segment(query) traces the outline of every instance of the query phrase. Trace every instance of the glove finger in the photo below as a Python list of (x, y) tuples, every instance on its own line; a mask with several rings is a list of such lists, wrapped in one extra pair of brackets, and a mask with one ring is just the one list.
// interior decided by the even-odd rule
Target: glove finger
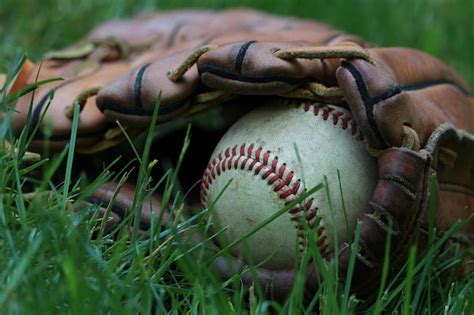
[[(378, 181), (370, 202), (366, 211), (360, 219), (361, 228), (360, 241), (357, 251), (352, 281), (352, 290), (362, 295), (368, 294), (378, 287), (385, 255), (385, 245), (390, 246), (391, 256), (390, 264), (391, 270), (398, 270), (405, 261), (409, 247), (416, 236), (414, 232), (416, 222), (426, 210), (430, 170), (430, 155), (425, 151), (418, 153), (402, 148), (393, 148), (383, 151), (378, 157)], [(339, 265), (342, 275), (346, 277), (352, 252), (347, 244), (341, 247)], [(391, 232), (391, 242), (387, 245), (387, 237)]]
[(165, 121), (186, 111), (190, 104), (190, 96), (197, 88), (199, 81), (196, 66), (192, 67), (178, 82), (171, 81), (168, 76), (168, 71), (175, 68), (190, 54), (186, 51), (157, 60), (158, 61), (144, 65), (132, 72), (119, 77), (110, 83), (101, 90), (97, 97), (97, 105), (100, 110), (109, 120), (113, 120), (117, 119), (128, 124), (141, 124), (143, 127), (149, 124), (155, 106), (160, 95), (159, 121)]
[[(434, 224), (441, 230), (447, 230), (455, 223), (460, 220), (466, 223), (459, 232), (458, 238), (467, 238), (463, 242), (474, 240), (474, 221), (470, 218), (473, 212), (474, 198), (474, 135), (458, 129), (451, 125), (446, 124), (438, 127), (430, 138), (425, 148), (432, 154), (433, 158), (432, 168), (437, 172), (437, 188), (435, 193), (437, 210), (434, 214)], [(430, 213), (426, 212), (422, 218), (422, 222), (427, 228)]]
[(293, 90), (304, 83), (312, 81), (319, 82), (329, 85), (335, 85), (334, 73), (338, 65), (316, 59), (301, 59), (285, 60), (273, 55), (276, 51), (289, 48), (310, 46), (310, 43), (295, 42), (291, 43), (281, 43), (246, 41), (223, 46), (204, 54), (198, 61), (198, 70), (203, 84), (214, 89), (228, 91), (235, 94), (264, 95), (279, 95)]
[[(145, 125), (149, 123), (157, 100), (161, 91), (159, 118), (160, 122), (167, 121), (187, 112), (192, 103), (191, 97), (196, 91), (200, 82), (211, 88), (224, 91), (229, 94), (272, 95), (284, 94), (309, 81), (317, 81), (329, 85), (335, 84), (334, 74), (338, 65), (335, 61), (328, 61), (301, 59), (288, 61), (274, 56), (272, 53), (280, 49), (292, 48), (296, 45), (306, 46), (310, 43), (276, 43), (247, 41), (223, 46), (212, 50), (199, 57), (197, 67), (191, 64), (189, 70), (176, 82), (170, 79), (168, 73), (179, 66), (192, 53), (191, 49), (163, 57), (159, 57), (156, 61), (141, 66), (129, 74), (123, 75), (109, 84), (99, 92), (97, 102), (99, 109), (111, 120), (117, 119), (126, 124), (140, 124)], [(154, 55), (139, 58), (141, 62)], [(314, 73), (318, 75), (317, 79), (313, 77)], [(334, 32), (329, 37), (334, 39)], [(228, 41), (224, 37), (221, 41)], [(268, 37), (267, 33), (262, 37)]]
[[(108, 21), (98, 26), (87, 35), (81, 42), (96, 42), (108, 38), (113, 38), (125, 44), (129, 53), (139, 52), (151, 47), (161, 50), (185, 43), (188, 39), (199, 38), (186, 32), (182, 32), (183, 28), (189, 25), (193, 28), (201, 29), (216, 15), (210, 11), (200, 10), (181, 10), (162, 13), (156, 13), (149, 15), (142, 14), (131, 20), (126, 20)], [(202, 27), (195, 27), (198, 25)]]
[[(93, 192), (92, 199), (93, 201), (101, 203), (105, 208), (111, 201), (115, 194), (114, 202), (112, 206), (112, 212), (119, 217), (121, 221), (131, 214), (136, 190), (134, 185), (128, 184), (118, 187), (117, 183), (106, 183)], [(140, 210), (139, 223), (140, 230), (147, 232), (151, 228), (152, 224), (159, 225), (166, 225), (169, 219), (169, 215), (168, 211), (164, 211), (161, 222), (157, 222), (160, 215), (161, 203), (161, 197), (154, 195), (149, 199), (145, 199)]]
[[(446, 230), (459, 219), (466, 220), (472, 215), (474, 188), (474, 125), (472, 121), (474, 117), (474, 98), (464, 81), (453, 71), (436, 59), (421, 52), (403, 48), (380, 48), (369, 51), (379, 65), (373, 66), (359, 60), (345, 61), (337, 72), (337, 77), (346, 99), (356, 119), (370, 146), (381, 149), (392, 146), (401, 146), (403, 142), (404, 130), (406, 126), (412, 129), (422, 148), (429, 152), (433, 159), (432, 168), (437, 172), (436, 211), (434, 215), (435, 225), (441, 230)], [(461, 232), (470, 238), (474, 237), (474, 224), (468, 223)], [(428, 213), (424, 212), (423, 221), (428, 223)]]
[[(119, 187), (117, 183), (110, 182), (103, 185), (96, 189), (92, 195), (87, 201), (91, 203), (100, 205), (102, 209), (106, 209), (113, 200), (109, 225), (110, 228), (115, 227), (131, 214), (136, 190), (135, 186), (129, 184), (125, 184)], [(163, 214), (161, 222), (157, 222), (160, 215), (161, 203), (161, 198), (153, 194), (148, 200), (144, 200), (143, 204), (140, 210), (139, 223), (140, 232), (146, 232), (151, 228), (152, 224), (157, 225), (165, 225), (169, 219), (169, 214), (166, 210)]]
[(474, 129), (472, 122), (474, 115), (474, 99), (467, 86), (457, 74), (435, 58), (421, 52), (404, 48), (381, 48), (370, 50), (370, 54), (378, 65), (376, 67), (361, 60), (344, 61), (336, 74), (339, 85), (343, 91), (346, 100), (369, 143), (374, 148), (383, 149), (393, 146), (401, 146), (403, 141), (403, 129), (406, 125), (414, 130), (422, 147), (436, 128), (443, 123), (448, 122), (457, 127), (473, 133)]
[(285, 19), (275, 16), (251, 10), (237, 9), (223, 10), (218, 13), (204, 10), (182, 10), (140, 15), (131, 20), (108, 21), (98, 26), (82, 39), (79, 43), (96, 43), (112, 38), (126, 46), (129, 53), (139, 52), (149, 48), (157, 52), (162, 52), (174, 47), (180, 47), (180, 49), (193, 48), (205, 44), (214, 39), (231, 34), (238, 34), (246, 39), (252, 38), (251, 33), (266, 35), (273, 34), (278, 38), (278, 33), (286, 31), (289, 40), (293, 40), (296, 31), (311, 30), (313, 38), (308, 31), (307, 39), (314, 39), (314, 35), (320, 32), (326, 32), (331, 29), (323, 24), (316, 22), (289, 18)]
[[(54, 78), (65, 78), (63, 82), (55, 82), (40, 86), (34, 93), (32, 129), (37, 125), (46, 105), (50, 102), (51, 92), (55, 89), (55, 96), (44, 119), (51, 125), (52, 136), (48, 144), (51, 149), (61, 149), (69, 141), (72, 124), (71, 109), (68, 118), (63, 114), (73, 103), (77, 98), (83, 98), (83, 109), (79, 125), (77, 145), (78, 151), (93, 151), (102, 149), (120, 141), (116, 139), (109, 139), (106, 133), (110, 127), (104, 115), (97, 109), (94, 95), (85, 96), (94, 90), (103, 86), (109, 81), (131, 69), (125, 58), (127, 54), (140, 52), (154, 45), (160, 46), (160, 42), (171, 42), (184, 21), (188, 24), (203, 23), (215, 14), (205, 11), (178, 11), (169, 13), (150, 16), (146, 19), (142, 17), (129, 21), (112, 21), (99, 26), (77, 43), (63, 50), (48, 53), (45, 60), (40, 64), (36, 65), (29, 61), (24, 64), (21, 71), (10, 90), (11, 94), (15, 93), (29, 84), (39, 81)], [(29, 107), (33, 92), (18, 99), (17, 112), (14, 116), (15, 131), (21, 132), (24, 128)], [(40, 149), (44, 141), (44, 135), (40, 130), (32, 144), (32, 149)], [(134, 59), (138, 56), (134, 54)]]
[[(17, 91), (27, 85), (43, 80), (61, 77), (65, 79), (64, 81), (55, 81), (40, 86), (34, 91), (19, 98), (14, 106), (13, 123), (14, 130), (18, 133), (24, 129), (30, 105), (33, 104), (32, 111), (31, 130), (40, 125), (39, 131), (35, 135), (32, 148), (39, 148), (45, 137), (45, 128), (49, 128), (52, 135), (50, 139), (50, 148), (55, 149), (60, 149), (69, 141), (72, 124), (72, 116), (67, 116), (67, 110), (71, 108), (76, 99), (83, 103), (79, 121), (77, 143), (78, 147), (87, 146), (98, 143), (109, 126), (105, 118), (95, 105), (94, 91), (116, 76), (128, 70), (126, 63), (86, 64), (80, 61), (64, 63), (53, 60), (48, 60), (39, 65), (32, 66), (28, 63), (24, 66), (29, 70), (21, 72), (13, 87), (13, 91)], [(44, 121), (40, 120), (44, 114)]]

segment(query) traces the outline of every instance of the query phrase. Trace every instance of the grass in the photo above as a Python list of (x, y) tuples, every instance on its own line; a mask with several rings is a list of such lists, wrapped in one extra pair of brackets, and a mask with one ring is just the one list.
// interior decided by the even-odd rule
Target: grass
[[(386, 279), (372, 297), (362, 300), (356, 299), (338, 279), (335, 263), (323, 264), (319, 252), (312, 249), (303, 260), (295, 289), (287, 301), (278, 302), (265, 299), (258, 286), (251, 288), (250, 294), (243, 291), (238, 275), (222, 283), (209, 268), (213, 258), (205, 250), (206, 240), (199, 246), (193, 246), (186, 237), (192, 230), (206, 230), (208, 211), (197, 210), (197, 215), (179, 217), (163, 227), (157, 222), (146, 237), (139, 237), (137, 223), (133, 219), (151, 194), (160, 191), (175, 211), (182, 212), (187, 200), (181, 181), (193, 142), (198, 140), (199, 133), (186, 131), (179, 140), (183, 147), (175, 159), (158, 154), (152, 145), (153, 123), (142, 147), (130, 148), (130, 156), (122, 157), (123, 163), (115, 156), (100, 162), (92, 174), (82, 168), (95, 162), (74, 154), (74, 142), (61, 152), (54, 154), (44, 153), (40, 162), (28, 163), (21, 162), (29, 141), (27, 132), (13, 138), (8, 117), (0, 120), (0, 138), (15, 142), (18, 152), (0, 146), (0, 313), (40, 314), (63, 313), (83, 314), (104, 313), (200, 313), (211, 314), (243, 313), (258, 314), (281, 313), (310, 314), (319, 310), (327, 314), (369, 313), (430, 314), (474, 314), (474, 281), (471, 276), (457, 277), (455, 268), (461, 258), (456, 248), (443, 245), (446, 239), (460, 227), (455, 225), (444, 235), (430, 230), (430, 246), (424, 254), (412, 251), (408, 261), (395, 277)], [(342, 0), (323, 3), (296, 1), (216, 1), (207, 1), (205, 7), (222, 8), (236, 5), (254, 7), (277, 13), (320, 19), (381, 45), (400, 45), (420, 48), (439, 57), (459, 71), (474, 86), (473, 56), (474, 32), (471, 20), (473, 5), (472, 1), (354, 1), (349, 4)], [(99, 22), (114, 17), (125, 17), (144, 9), (193, 7), (202, 6), (203, 1), (140, 2), (128, 0), (114, 1), (94, 1), (24, 0), (20, 5), (14, 0), (5, 0), (0, 3), (0, 39), (0, 72), (15, 73), (16, 56), (26, 53), (36, 60), (45, 52), (62, 47), (77, 39)], [(121, 181), (134, 176), (138, 192), (127, 220), (113, 234), (103, 233), (103, 222), (97, 219), (95, 206), (81, 206), (95, 187), (108, 180)], [(301, 289), (308, 262), (313, 261), (322, 271), (319, 289), (309, 300), (305, 300)], [(4, 112), (7, 105), (7, 97), (0, 93), (0, 105)], [(77, 135), (77, 109), (71, 139)], [(354, 237), (357, 245), (360, 231), (358, 226)], [(388, 272), (388, 260), (386, 260), (384, 278)]]

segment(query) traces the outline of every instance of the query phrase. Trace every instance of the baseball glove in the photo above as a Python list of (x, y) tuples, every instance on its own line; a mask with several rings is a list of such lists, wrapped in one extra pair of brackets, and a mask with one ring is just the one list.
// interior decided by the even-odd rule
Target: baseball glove
[[(417, 240), (421, 251), (424, 237), (422, 232), (415, 240), (415, 226), (420, 225), (422, 230), (428, 230), (430, 218), (428, 207), (430, 179), (434, 173), (435, 202), (434, 226), (443, 232), (458, 220), (468, 220), (474, 209), (474, 100), (468, 86), (459, 75), (436, 58), (422, 52), (406, 48), (374, 48), (360, 39), (315, 22), (273, 16), (253, 11), (230, 10), (216, 13), (205, 11), (180, 11), (141, 16), (129, 21), (110, 22), (98, 27), (77, 44), (65, 50), (48, 54), (43, 62), (37, 65), (27, 62), (13, 85), (8, 88), (11, 94), (21, 90), (26, 84), (53, 77), (65, 77), (64, 81), (43, 85), (35, 91), (32, 110), (32, 125), (41, 124), (40, 131), (50, 123), (51, 136), (48, 140), (51, 147), (60, 148), (67, 143), (72, 121), (71, 105), (76, 101), (81, 107), (77, 145), (79, 151), (92, 152), (114, 145), (122, 140), (121, 133), (114, 132), (116, 119), (133, 135), (148, 127), (157, 100), (160, 95), (159, 123), (190, 115), (210, 107), (237, 104), (250, 98), (280, 97), (320, 103), (319, 108), (330, 104), (350, 109), (352, 117), (341, 122), (338, 115), (327, 108), (327, 118), (359, 130), (363, 134), (368, 152), (378, 160), (378, 182), (361, 220), (361, 232), (352, 281), (353, 292), (367, 292), (377, 285), (382, 267), (387, 236), (391, 234), (391, 266), (394, 271), (404, 262), (409, 246)], [(260, 268), (256, 270), (257, 280), (271, 297), (284, 298), (293, 286), (295, 270), (268, 270)], [(245, 268), (245, 261), (218, 258), (214, 264), (223, 277), (229, 277)], [(32, 97), (31, 93), (16, 100), (15, 129), (22, 130)], [(474, 234), (474, 223), (469, 220), (453, 238), (464, 244), (471, 244)], [(339, 259), (341, 275), (347, 274), (352, 244), (340, 244)], [(312, 292), (317, 285), (316, 272), (310, 269), (306, 280), (308, 292)], [(37, 132), (32, 146), (42, 146), (46, 132)], [(241, 278), (247, 286), (256, 280), (249, 273)], [(151, 213), (144, 210), (143, 214), (146, 218)]]

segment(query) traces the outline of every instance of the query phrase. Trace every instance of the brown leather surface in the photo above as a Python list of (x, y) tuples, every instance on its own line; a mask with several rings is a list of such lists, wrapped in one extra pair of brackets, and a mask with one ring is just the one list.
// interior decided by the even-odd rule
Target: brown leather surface
[[(364, 295), (377, 288), (380, 284), (380, 279), (388, 233), (392, 233), (390, 247), (392, 252), (390, 266), (392, 271), (396, 271), (404, 262), (408, 247), (413, 244), (413, 240), (416, 236), (414, 226), (421, 214), (426, 211), (430, 169), (430, 156), (428, 152), (417, 153), (412, 151), (400, 148), (392, 148), (386, 150), (378, 156), (378, 182), (366, 212), (360, 220), (361, 228), (360, 242), (357, 251), (356, 261), (353, 273), (352, 283), (354, 291)], [(351, 248), (348, 243), (341, 248), (340, 257), (340, 265), (343, 276), (346, 277), (351, 255)]]
[[(106, 227), (106, 231), (111, 231), (124, 221), (128, 217), (131, 226), (133, 226), (133, 221), (130, 217), (133, 206), (133, 202), (137, 188), (131, 184), (124, 184), (119, 187), (117, 183), (109, 182), (104, 184), (94, 191), (92, 196), (86, 201), (91, 204), (95, 204), (100, 206), (99, 213), (101, 217), (105, 216), (107, 208), (112, 201), (113, 202)], [(152, 222), (152, 216), (154, 216), (155, 224), (163, 226), (167, 224), (169, 216), (168, 212), (164, 212), (160, 223), (156, 222), (160, 216), (160, 212), (162, 203), (160, 198), (155, 195), (148, 199), (145, 199), (140, 210), (141, 212), (139, 225), (140, 233), (145, 234), (150, 229)]]
[[(13, 87), (10, 92), (14, 93), (29, 84), (41, 80), (62, 77), (65, 81), (43, 85), (36, 90), (33, 105), (33, 111), (37, 119), (43, 114), (47, 95), (53, 88), (57, 89), (56, 94), (45, 117), (52, 122), (53, 132), (48, 145), (54, 149), (61, 149), (67, 142), (71, 127), (71, 119), (64, 116), (64, 111), (79, 95), (92, 86), (105, 87), (99, 95), (98, 102), (92, 96), (81, 113), (77, 146), (79, 150), (89, 148), (92, 143), (105, 142), (104, 135), (117, 118), (127, 125), (141, 124), (140, 129), (145, 129), (160, 90), (163, 91), (163, 109), (160, 121), (168, 120), (183, 113), (183, 109), (190, 105), (190, 97), (196, 89), (195, 66), (186, 74), (183, 82), (174, 83), (167, 78), (167, 73), (180, 63), (185, 57), (181, 51), (191, 52), (194, 48), (211, 43), (216, 44), (233, 43), (238, 38), (245, 40), (254, 37), (260, 40), (267, 38), (290, 40), (296, 34), (301, 34), (299, 40), (309, 40), (321, 42), (327, 39), (337, 41), (340, 33), (323, 24), (312, 21), (289, 18), (283, 18), (251, 10), (235, 9), (218, 12), (199, 10), (183, 10), (145, 14), (130, 20), (110, 21), (98, 26), (77, 43), (65, 49), (48, 54), (46, 59), (35, 65), (29, 61), (24, 66)], [(17, 133), (22, 130), (32, 94), (19, 98), (15, 125)], [(135, 81), (136, 75), (146, 64), (150, 64), (144, 75), (143, 85)], [(38, 149), (44, 139), (41, 127), (34, 143)], [(363, 43), (356, 37), (350, 37), (356, 42)], [(96, 103), (102, 111), (98, 113)], [(349, 37), (341, 34), (340, 38)], [(39, 121), (32, 121), (35, 126)]]
[(347, 97), (347, 101), (353, 113), (361, 123), (361, 127), (368, 138), (371, 145), (377, 148), (384, 148), (401, 145), (402, 126), (409, 126), (416, 131), (423, 146), (436, 128), (443, 123), (447, 122), (470, 133), (474, 133), (474, 125), (471, 120), (474, 115), (474, 99), (466, 83), (452, 70), (433, 57), (421, 52), (406, 48), (378, 48), (370, 50), (370, 54), (378, 66), (373, 66), (361, 61), (352, 61), (343, 63), (337, 73), (338, 82)]
[(169, 120), (170, 118), (184, 112), (190, 104), (189, 99), (191, 95), (196, 89), (199, 83), (199, 79), (196, 67), (190, 69), (179, 82), (173, 82), (168, 78), (166, 69), (176, 68), (187, 55), (187, 52), (175, 54), (161, 59), (155, 62), (143, 65), (132, 72), (117, 78), (112, 82), (100, 91), (97, 101), (98, 108), (111, 120), (119, 119), (130, 124), (144, 122), (149, 122), (151, 116), (156, 103), (161, 92), (159, 116), (160, 120)]
[[(56, 81), (42, 85), (34, 91), (18, 99), (15, 104), (15, 112), (13, 116), (13, 128), (18, 132), (22, 132), (29, 110), (30, 104), (34, 99), (32, 113), (31, 128), (35, 128), (38, 123), (41, 127), (40, 132), (36, 134), (34, 145), (40, 146), (43, 140), (43, 131), (47, 124), (52, 134), (51, 145), (52, 149), (64, 147), (69, 141), (72, 124), (72, 119), (67, 117), (65, 113), (67, 107), (72, 106), (79, 94), (90, 89), (103, 86), (107, 82), (129, 69), (126, 64), (120, 62), (101, 64), (92, 64), (86, 67), (76, 62), (70, 62), (65, 65), (52, 61), (45, 61), (42, 65), (38, 65), (30, 69), (29, 73), (20, 73), (20, 79), (24, 80), (26, 84), (34, 83), (43, 80), (54, 78), (62, 78), (66, 80)], [(80, 123), (78, 127), (78, 146), (92, 144), (100, 140), (107, 129), (107, 121), (96, 106), (95, 97), (93, 96), (88, 99), (80, 115)], [(41, 117), (45, 112), (44, 119), (40, 122)], [(50, 98), (53, 92), (55, 97)]]
[[(472, 242), (474, 239), (474, 223), (471, 217), (474, 212), (474, 135), (456, 128), (450, 124), (443, 124), (436, 129), (431, 136), (426, 145), (426, 150), (430, 151), (434, 159), (432, 166), (437, 175), (436, 210), (434, 214), (435, 224), (440, 230), (446, 230), (453, 224), (459, 220), (466, 222), (459, 234), (464, 238)], [(427, 225), (429, 214), (427, 211), (422, 217), (422, 222)]]
[(195, 33), (188, 36), (182, 36), (180, 30), (187, 25), (200, 25), (197, 29), (201, 29), (215, 16), (214, 12), (201, 10), (181, 10), (179, 11), (173, 11), (143, 15), (131, 20), (123, 20), (109, 21), (102, 24), (93, 29), (81, 42), (100, 41), (106, 38), (112, 38), (117, 39), (126, 44), (130, 52), (140, 52), (153, 46), (159, 49), (166, 49), (177, 44), (176, 41), (181, 42), (196, 38)]
[(294, 89), (304, 81), (309, 81), (312, 74), (318, 73), (317, 65), (308, 60), (295, 63), (290, 63), (272, 55), (273, 50), (293, 47), (292, 43), (277, 44), (269, 42), (261, 42), (247, 41), (245, 42), (240, 42), (221, 47), (204, 55), (199, 61), (198, 66), (202, 82), (210, 88), (230, 91), (231, 93), (257, 95), (273, 95), (290, 91)]

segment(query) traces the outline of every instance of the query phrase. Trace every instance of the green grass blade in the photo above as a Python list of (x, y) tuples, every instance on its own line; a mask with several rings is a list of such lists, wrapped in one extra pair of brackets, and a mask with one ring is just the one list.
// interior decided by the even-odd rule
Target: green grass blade
[(69, 198), (69, 187), (71, 183), (71, 177), (74, 157), (75, 147), (77, 137), (77, 133), (79, 121), (80, 107), (76, 100), (73, 106), (74, 106), (73, 118), (71, 130), (71, 134), (68, 151), (66, 166), (65, 176), (64, 180), (63, 193), (61, 205), (61, 209), (66, 212), (66, 208)]

